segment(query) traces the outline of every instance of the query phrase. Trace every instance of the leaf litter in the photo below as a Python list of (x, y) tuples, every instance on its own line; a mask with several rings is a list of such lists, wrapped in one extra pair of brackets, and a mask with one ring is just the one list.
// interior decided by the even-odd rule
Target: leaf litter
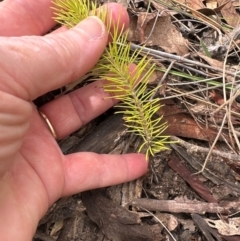
[[(127, 184), (105, 189), (100, 192), (88, 192), (83, 195), (83, 203), (86, 209), (82, 206), (82, 198), (80, 194), (67, 199), (67, 205), (62, 205), (57, 210), (62, 210), (61, 215), (52, 216), (48, 214), (36, 233), (35, 240), (47, 240), (46, 235), (41, 235), (43, 230), (49, 229), (49, 225), (60, 220), (73, 220), (69, 230), (81, 222), (82, 228), (78, 229), (79, 233), (67, 231), (63, 234), (60, 230), (51, 237), (55, 240), (98, 240), (97, 236), (105, 240), (162, 240), (173, 240), (172, 237), (154, 217), (154, 215), (164, 222), (164, 227), (168, 227), (175, 240), (217, 240), (236, 241), (240, 239), (239, 223), (240, 191), (240, 147), (239, 143), (240, 129), (240, 71), (239, 67), (240, 23), (240, 1), (216, 0), (203, 1), (199, 0), (190, 1), (176, 0), (137, 0), (119, 1), (128, 8), (131, 20), (128, 38), (133, 47), (138, 46), (146, 50), (145, 54), (154, 61), (158, 68), (150, 82), (150, 87), (160, 83), (161, 87), (157, 94), (164, 105), (159, 111), (164, 117), (162, 121), (167, 122), (169, 126), (166, 131), (176, 143), (170, 146), (171, 150), (159, 154), (152, 158), (149, 174), (143, 179)], [(134, 145), (137, 140), (128, 145), (129, 151), (138, 149)], [(92, 235), (88, 236), (82, 227), (89, 223), (87, 229)], [(83, 211), (74, 213), (71, 209), (80, 209)], [(120, 149), (115, 149), (110, 152), (121, 153)], [(68, 215), (63, 216), (63, 210), (68, 210)], [(129, 223), (127, 223), (130, 218), (132, 227), (128, 230)], [(95, 223), (89, 224), (90, 220), (85, 211)], [(50, 212), (54, 213), (54, 207), (58, 207), (58, 201)], [(66, 153), (72, 152), (74, 148), (69, 148)], [(119, 205), (118, 209), (114, 209), (114, 205)], [(78, 137), (79, 132), (71, 137)], [(143, 210), (148, 209), (153, 215)], [(76, 221), (80, 216), (82, 221)], [(64, 146), (64, 141), (59, 144)], [(166, 218), (171, 213), (171, 218)], [(149, 232), (143, 230), (153, 230)]]

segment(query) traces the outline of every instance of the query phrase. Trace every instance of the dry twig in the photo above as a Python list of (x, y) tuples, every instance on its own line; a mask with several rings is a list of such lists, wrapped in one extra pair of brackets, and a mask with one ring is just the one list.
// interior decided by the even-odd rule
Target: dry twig
[(168, 200), (158, 200), (146, 198), (143, 198), (139, 199), (135, 199), (128, 204), (137, 207), (147, 209), (153, 211), (169, 212), (176, 213), (194, 213), (203, 214), (207, 212), (210, 213), (225, 213), (225, 214), (229, 212), (231, 208), (233, 208), (237, 210), (240, 210), (240, 203), (238, 202), (233, 202), (230, 204), (223, 206), (219, 205), (215, 203), (207, 203), (194, 200), (195, 201), (187, 200), (182, 201)]
[[(202, 147), (195, 145), (194, 145), (183, 140), (175, 136), (173, 136), (172, 135), (171, 140), (175, 141), (180, 145), (184, 147), (189, 151), (187, 152), (194, 153), (198, 153), (196, 152), (203, 153), (209, 153), (209, 148)], [(216, 150), (212, 150), (211, 154), (217, 156), (224, 158), (226, 158), (230, 160), (228, 161), (236, 162), (240, 162), (240, 155), (235, 154), (231, 153), (228, 153)]]

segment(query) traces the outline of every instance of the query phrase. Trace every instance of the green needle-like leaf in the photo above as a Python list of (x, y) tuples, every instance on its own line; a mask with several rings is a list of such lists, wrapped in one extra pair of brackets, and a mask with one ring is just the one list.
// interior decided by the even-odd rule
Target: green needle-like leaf
[[(125, 125), (128, 127), (128, 131), (141, 137), (143, 141), (138, 151), (145, 151), (147, 159), (151, 154), (152, 156), (161, 151), (167, 149), (166, 145), (168, 143), (168, 136), (161, 136), (162, 133), (167, 127), (166, 123), (161, 123), (161, 117), (154, 119), (154, 116), (161, 106), (159, 99), (152, 99), (152, 95), (155, 93), (156, 89), (150, 90), (147, 89), (148, 80), (156, 68), (146, 56), (140, 59), (141, 50), (131, 51), (130, 46), (127, 42), (127, 33), (123, 33), (119, 35), (119, 29), (116, 27), (111, 35), (112, 41), (108, 46), (98, 63), (91, 72), (94, 78), (106, 79), (105, 91), (111, 93), (111, 96), (121, 101), (118, 107), (121, 109), (117, 112), (124, 114)], [(96, 15), (105, 21), (107, 12), (101, 12), (97, 11), (97, 5), (87, 0), (57, 0), (55, 9), (56, 13), (55, 20), (69, 27), (73, 27), (80, 21), (90, 15)], [(130, 71), (130, 66), (133, 67), (133, 71)]]

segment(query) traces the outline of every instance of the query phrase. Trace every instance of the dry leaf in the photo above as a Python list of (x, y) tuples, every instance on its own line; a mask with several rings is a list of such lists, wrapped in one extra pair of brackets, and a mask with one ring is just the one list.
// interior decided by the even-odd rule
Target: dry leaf
[(59, 220), (55, 222), (54, 225), (51, 230), (50, 235), (50, 236), (54, 236), (58, 231), (62, 229), (64, 224), (64, 220)]
[(206, 4), (207, 8), (213, 9), (217, 8), (217, 1), (215, 0), (206, 0)]
[(168, 14), (172, 16), (178, 14), (178, 12), (173, 10), (174, 9), (168, 9), (164, 6), (160, 4), (162, 3), (152, 0), (151, 3), (156, 9), (157, 11), (161, 13), (162, 17), (163, 16), (169, 15)]
[(152, 12), (154, 13), (140, 13), (138, 14), (137, 27), (138, 31), (139, 29), (140, 37), (140, 41), (141, 43), (145, 42), (145, 30), (149, 21), (153, 19), (157, 16), (157, 12)]
[(179, 0), (177, 1), (195, 10), (202, 9), (200, 8), (205, 8), (205, 5), (204, 5), (202, 0)]
[(232, 6), (236, 7), (240, 7), (240, 1), (236, 1), (231, 3), (234, 5)]
[(171, 16), (162, 16), (157, 19), (155, 26), (154, 27), (155, 18), (150, 20), (149, 20), (153, 15), (147, 17), (144, 24), (141, 23), (145, 14), (142, 15), (144, 16), (140, 16), (140, 20), (135, 16), (131, 19), (130, 24), (130, 28), (128, 38), (129, 41), (134, 42), (141, 42), (146, 41), (146, 46), (157, 46), (163, 49), (168, 53), (175, 53), (178, 55), (182, 56), (188, 53), (187, 41), (183, 38), (181, 34), (171, 22)]
[(222, 12), (221, 11), (227, 3), (224, 4), (218, 7), (214, 8), (206, 8), (198, 9), (198, 12), (202, 13), (207, 16), (215, 15), (215, 18), (216, 16), (218, 21), (220, 24), (220, 20), (218, 15), (215, 14)]
[(228, 222), (226, 222), (222, 220), (218, 220), (204, 219), (208, 224), (211, 227), (217, 229), (219, 233), (226, 236), (239, 235), (240, 235), (240, 218), (238, 217), (234, 218), (230, 218), (229, 217)]
[(188, 219), (190, 220), (182, 218), (178, 218), (179, 223), (182, 225), (183, 230), (188, 230), (193, 233), (196, 231), (196, 228), (192, 220)]
[[(156, 83), (163, 77), (164, 73), (164, 72), (156, 70), (153, 71), (155, 72), (153, 72), (148, 80), (149, 85), (150, 84), (154, 84)], [(147, 69), (143, 71), (142, 75), (146, 74), (148, 70), (149, 69)]]
[[(159, 212), (154, 215), (166, 226), (169, 231), (173, 231), (177, 228), (178, 224), (178, 221), (175, 216), (171, 215), (172, 214), (162, 213)], [(158, 220), (155, 221), (158, 222)]]
[[(168, 123), (168, 127), (164, 134), (167, 135), (172, 135), (182, 137), (197, 139), (199, 140), (212, 141), (216, 138), (217, 132), (217, 131), (209, 127), (208, 128), (202, 124), (200, 123), (196, 123), (196, 121), (189, 115), (184, 113), (184, 109), (182, 109), (176, 105), (174, 105), (168, 104), (163, 101), (160, 102), (165, 106), (162, 106), (158, 112), (158, 116), (162, 116), (162, 123)], [(225, 134), (224, 136), (226, 138), (227, 138)]]
[(215, 101), (213, 102), (215, 103), (219, 105), (225, 104), (223, 103), (225, 102), (224, 99), (220, 94), (216, 93), (216, 91), (214, 90), (209, 92), (211, 100)]
[(212, 58), (208, 57), (202, 53), (198, 52), (197, 54), (203, 59), (210, 65), (214, 67), (221, 68), (223, 68), (223, 62), (217, 60)]
[(234, 27), (235, 27), (240, 24), (240, 16), (236, 11), (232, 3), (232, 1), (226, 0), (217, 0), (219, 6), (225, 4), (227, 4), (222, 8), (221, 12), (223, 16), (227, 23)]

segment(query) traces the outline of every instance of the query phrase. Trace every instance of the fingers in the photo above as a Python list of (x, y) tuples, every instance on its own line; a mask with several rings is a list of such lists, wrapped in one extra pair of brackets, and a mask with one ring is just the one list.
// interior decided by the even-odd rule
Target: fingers
[[(0, 65), (3, 70), (1, 74), (4, 75), (4, 80), (0, 84), (0, 89), (17, 96), (26, 100), (32, 100), (41, 95), (49, 91), (65, 85), (83, 75), (91, 69), (96, 63), (104, 50), (108, 38), (108, 34), (104, 25), (98, 17), (89, 17), (78, 24), (76, 27), (62, 33), (50, 35), (43, 37), (34, 37), (6, 38), (0, 39), (3, 47), (0, 50), (0, 55), (5, 57), (0, 59)], [(14, 68), (11, 64), (14, 63)]]
[(121, 183), (127, 182), (135, 179), (145, 174), (147, 170), (148, 165), (144, 155), (142, 154), (128, 154), (120, 156), (121, 155), (101, 155), (93, 153), (76, 153), (67, 156), (64, 163), (65, 169), (65, 185), (63, 191), (62, 196), (66, 196), (70, 195), (87, 190), (104, 187)]
[[(57, 135), (57, 139), (61, 139), (76, 131), (81, 127), (92, 120), (100, 115), (110, 108), (118, 102), (118, 100), (113, 98), (115, 94), (111, 93), (111, 94), (104, 91), (104, 86), (108, 82), (105, 80), (100, 80), (87, 85), (64, 96), (62, 96), (46, 104), (39, 109), (41, 111), (47, 116)], [(129, 73), (134, 74), (135, 72), (135, 65), (131, 64), (129, 68)], [(121, 92), (116, 92), (119, 94)]]
[[(128, 28), (129, 24), (129, 17), (127, 12), (124, 7), (116, 3), (112, 2), (104, 5), (99, 8), (98, 7), (98, 11), (106, 11), (106, 7), (107, 9), (107, 13), (108, 13), (106, 17), (105, 24), (106, 26), (110, 26), (110, 32), (113, 33), (116, 26), (118, 26), (118, 33), (124, 32)], [(50, 34), (62, 32), (67, 30), (68, 28), (65, 26), (63, 26), (59, 28), (50, 33)], [(109, 41), (111, 41), (111, 38), (109, 38)]]
[(54, 20), (52, 19), (53, 15), (53, 11), (50, 7), (54, 5), (51, 0), (40, 0), (36, 1), (28, 0), (5, 0), (0, 3), (0, 22), (5, 24), (0, 24), (0, 36), (11, 36), (34, 35), (41, 35), (45, 33), (51, 29), (55, 24)]
[(7, 167), (11, 165), (11, 159), (16, 153), (22, 144), (22, 140), (29, 128), (29, 119), (32, 113), (33, 108), (31, 104), (28, 102), (0, 91), (0, 134), (0, 175), (6, 171)]
[[(9, 0), (5, 0), (0, 3), (0, 22), (5, 24), (0, 24), (0, 36), (12, 36), (35, 35), (43, 35), (48, 31), (55, 25), (55, 21), (53, 19), (54, 13), (51, 7), (55, 6), (51, 0), (41, 0), (37, 1), (27, 0), (14, 0), (16, 1)], [(113, 18), (114, 24), (119, 18), (120, 14), (119, 9), (119, 5), (112, 3), (108, 3), (108, 9), (112, 11)], [(121, 19), (125, 18), (126, 21), (126, 11), (125, 12), (122, 6), (123, 17), (121, 15)]]
[(113, 33), (117, 25), (118, 27), (118, 33), (124, 32), (128, 28), (129, 24), (129, 16), (126, 10), (122, 5), (115, 3), (112, 2), (99, 8), (99, 11), (101, 11), (103, 7), (105, 10), (107, 5), (107, 10), (108, 14), (106, 18), (106, 26), (110, 26), (110, 32)]
[[(0, 38), (1, 45), (0, 54), (5, 57), (0, 59), (0, 65), (3, 70), (1, 74), (4, 80), (0, 84), (0, 89), (16, 95), (26, 100), (32, 100), (41, 95), (49, 91), (60, 87), (67, 84), (83, 75), (91, 69), (96, 63), (100, 57), (105, 47), (108, 40), (108, 34), (104, 25), (97, 17), (89, 17), (81, 22), (74, 28), (67, 31), (49, 35), (44, 37), (37, 37), (5, 38)], [(118, 19), (120, 18), (114, 12), (118, 11), (123, 17), (118, 21), (113, 21), (122, 25), (128, 22), (128, 16), (125, 10), (119, 4), (111, 4), (111, 9), (115, 9), (112, 14)], [(11, 64), (14, 63), (14, 68)]]
[(67, 136), (77, 130), (82, 126), (98, 116), (104, 112), (115, 104), (116, 104), (116, 100), (110, 98), (106, 98), (110, 96), (104, 91), (102, 81), (96, 81), (70, 93), (54, 100), (41, 107), (40, 109), (48, 118), (54, 128), (59, 140)]

